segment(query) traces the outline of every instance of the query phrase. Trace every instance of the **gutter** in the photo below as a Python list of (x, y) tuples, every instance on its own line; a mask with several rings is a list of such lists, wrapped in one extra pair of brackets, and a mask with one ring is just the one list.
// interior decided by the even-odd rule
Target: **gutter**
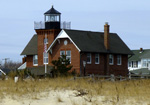
[(82, 64), (82, 60), (81, 60), (83, 53), (80, 52), (80, 77), (82, 74), (82, 67), (81, 69)]

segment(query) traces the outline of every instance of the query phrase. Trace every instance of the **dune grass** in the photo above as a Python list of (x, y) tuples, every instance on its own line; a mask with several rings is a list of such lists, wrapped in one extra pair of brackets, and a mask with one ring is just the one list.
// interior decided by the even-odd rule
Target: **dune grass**
[[(58, 90), (62, 89), (69, 90), (77, 90), (76, 97), (82, 97), (86, 100), (85, 101), (93, 103), (95, 102), (95, 98), (93, 97), (101, 96), (105, 96), (105, 100), (103, 101), (109, 101), (115, 104), (125, 100), (133, 98), (137, 100), (138, 101), (149, 101), (150, 95), (150, 79), (131, 80), (129, 81), (118, 81), (114, 82), (108, 81), (103, 81), (99, 80), (95, 82), (90, 81), (90, 79), (78, 79), (74, 81), (75, 80), (68, 80), (72, 77), (68, 77), (66, 78), (61, 78), (43, 79), (31, 80), (25, 81), (21, 81), (21, 80), (16, 83), (13, 82), (15, 81), (11, 79), (7, 80), (0, 80), (0, 98), (5, 98), (5, 95), (8, 95), (13, 97), (14, 98), (17, 96), (21, 97), (26, 96), (27, 96), (34, 99), (39, 99), (38, 94), (44, 92), (50, 92), (50, 90)], [(58, 101), (60, 102), (63, 100), (59, 97), (58, 96)]]

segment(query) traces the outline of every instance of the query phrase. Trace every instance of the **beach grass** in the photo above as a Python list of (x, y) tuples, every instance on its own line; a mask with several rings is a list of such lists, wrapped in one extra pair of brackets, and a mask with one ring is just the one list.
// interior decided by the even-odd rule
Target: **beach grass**
[[(13, 79), (4, 80), (0, 80), (0, 99), (5, 98), (6, 95), (14, 98), (19, 96), (20, 97), (27, 96), (31, 98), (36, 99), (38, 100), (41, 96), (39, 98), (39, 94), (43, 92), (49, 92), (52, 90), (74, 90), (76, 91), (75, 96), (78, 97), (83, 97), (85, 101), (89, 102), (90, 103), (95, 103), (95, 97), (99, 96), (103, 96), (106, 98), (102, 101), (114, 103), (115, 104), (123, 101), (129, 99), (129, 100), (133, 98), (134, 99), (141, 102), (142, 101), (149, 101), (150, 95), (150, 79), (129, 80), (123, 81), (114, 81), (116, 82), (98, 80), (94, 82), (89, 79), (83, 79), (71, 80), (72, 77), (68, 77), (64, 78), (62, 77), (58, 77), (60, 78), (52, 78), (28, 80), (24, 81), (25, 80), (19, 80), (16, 84)], [(62, 96), (61, 98), (58, 94), (57, 99), (58, 100), (56, 101), (61, 102), (63, 101)]]

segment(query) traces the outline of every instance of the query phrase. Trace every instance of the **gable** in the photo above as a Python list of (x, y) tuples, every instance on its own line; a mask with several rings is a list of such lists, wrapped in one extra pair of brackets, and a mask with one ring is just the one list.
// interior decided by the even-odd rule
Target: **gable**
[(60, 40), (58, 39), (64, 38), (68, 38), (74, 45), (78, 50), (80, 52), (81, 51), (78, 47), (68, 35), (63, 29), (58, 35), (51, 45), (50, 46), (47, 51), (47, 52), (50, 51), (51, 52), (52, 47), (57, 43), (55, 42)]

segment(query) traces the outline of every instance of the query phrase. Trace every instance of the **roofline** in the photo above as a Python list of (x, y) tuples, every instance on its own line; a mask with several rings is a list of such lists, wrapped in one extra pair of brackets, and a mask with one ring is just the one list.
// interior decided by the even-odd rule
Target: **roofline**
[(123, 55), (135, 55), (133, 54), (121, 53), (115, 53), (106, 51), (108, 52), (100, 52), (88, 51), (80, 51), (83, 53), (98, 53), (109, 54), (113, 54), (120, 55), (118, 54)]
[[(81, 51), (79, 48), (73, 41), (65, 31), (66, 30), (61, 30), (61, 31), (55, 39), (47, 50), (46, 52), (48, 52), (54, 45), (57, 40), (63, 38), (68, 38), (75, 46), (78, 50), (80, 53)], [(59, 37), (63, 34), (61, 33), (64, 33), (68, 36), (63, 37)]]

